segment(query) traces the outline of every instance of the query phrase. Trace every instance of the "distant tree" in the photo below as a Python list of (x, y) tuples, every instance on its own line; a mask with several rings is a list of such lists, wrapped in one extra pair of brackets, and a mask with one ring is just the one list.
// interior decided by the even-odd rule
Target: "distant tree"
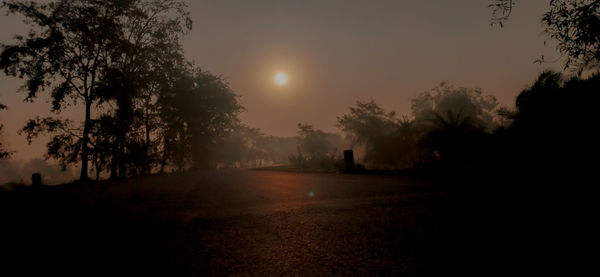
[(327, 133), (321, 130), (315, 129), (310, 125), (298, 123), (298, 135), (300, 143), (299, 147), (310, 159), (319, 160), (326, 158), (333, 158), (338, 149), (336, 143), (333, 141), (341, 141), (341, 138), (336, 134)]
[(218, 148), (217, 160), (224, 163), (228, 166), (235, 167), (236, 163), (243, 167), (246, 166), (260, 166), (263, 161), (269, 157), (264, 143), (267, 137), (258, 129), (239, 124), (235, 126), (231, 132), (223, 138), (223, 142)]
[(338, 134), (334, 133), (327, 133), (321, 130), (315, 129), (312, 125), (298, 123), (298, 139), (297, 154), (293, 155), (290, 155), (290, 160), (293, 164), (301, 166), (309, 166), (314, 168), (327, 169), (333, 169), (340, 153), (338, 148), (344, 144), (342, 137)]
[(280, 164), (285, 164), (290, 162), (289, 157), (294, 154), (297, 154), (299, 142), (297, 137), (283, 137), (269, 136), (265, 136), (257, 139), (257, 148), (261, 150), (261, 156), (267, 163)]
[(383, 149), (377, 151), (383, 153), (388, 153), (386, 160), (396, 168), (411, 168), (420, 163), (424, 162), (426, 155), (420, 145), (425, 130), (415, 122), (417, 121), (409, 119), (406, 115), (397, 121), (398, 129), (391, 135), (391, 140), (393, 144), (393, 148)]
[(373, 101), (365, 102), (358, 101), (354, 107), (350, 107), (350, 113), (337, 118), (337, 126), (346, 134), (348, 139), (355, 145), (366, 144), (370, 142), (376, 137), (390, 133), (397, 127), (395, 122), (397, 120), (395, 112), (386, 112)]
[(492, 132), (498, 125), (497, 110), (498, 103), (495, 97), (491, 95), (483, 95), (481, 89), (477, 88), (473, 88), (455, 87), (443, 81), (441, 84), (435, 87), (430, 91), (424, 92), (412, 100), (412, 113), (416, 122), (430, 128), (438, 128), (450, 125), (456, 126), (467, 125)]
[(236, 96), (229, 87), (227, 83), (220, 78), (207, 72), (196, 69), (184, 71), (181, 76), (174, 84), (171, 91), (160, 95), (161, 115), (166, 124), (166, 135), (164, 139), (165, 147), (169, 151), (171, 156), (178, 157), (180, 163), (184, 161), (179, 158), (184, 158), (185, 153), (190, 153), (193, 166), (197, 168), (206, 168), (215, 162), (216, 152), (219, 146), (238, 124), (238, 114), (243, 108), (237, 100)]
[(361, 146), (365, 148), (365, 153), (364, 160), (377, 166), (396, 167), (396, 161), (400, 156), (395, 146), (397, 142), (395, 136), (399, 129), (398, 119), (394, 112), (387, 112), (377, 105), (374, 101), (364, 102), (358, 101), (355, 107), (350, 107), (350, 113), (337, 118), (337, 126), (346, 134), (346, 138), (351, 142), (352, 146)]
[[(0, 68), (10, 75), (27, 79), (23, 89), (28, 91), (27, 100), (31, 101), (37, 97), (37, 93), (46, 89), (51, 89), (53, 111), (61, 111), (67, 99), (72, 99), (72, 103), (83, 102), (85, 108), (80, 147), (81, 170), (80, 179), (87, 179), (92, 119), (92, 107), (107, 98), (99, 88), (103, 81), (114, 81), (106, 73), (113, 69), (120, 70), (131, 80), (137, 80), (142, 74), (138, 74), (137, 68), (152, 69), (147, 62), (157, 55), (138, 55), (142, 53), (165, 50), (159, 46), (166, 42), (171, 43), (179, 37), (177, 32), (172, 32), (183, 24), (189, 28), (191, 22), (184, 11), (185, 5), (182, 1), (172, 0), (135, 0), (129, 1), (60, 0), (42, 4), (30, 1), (3, 1), (0, 7), (7, 8), (9, 13), (19, 14), (25, 17), (32, 29), (27, 37), (16, 36), (17, 43), (12, 45), (2, 45), (2, 52), (0, 56)], [(135, 72), (136, 76), (128, 75)], [(126, 66), (128, 71), (123, 71)]]
[(495, 130), (498, 126), (497, 111), (497, 102), (494, 96), (484, 96), (480, 89), (474, 89), (461, 87), (457, 88), (446, 83), (442, 83), (430, 91), (422, 92), (417, 98), (412, 99), (412, 112), (416, 123), (424, 129), (423, 145), (440, 159), (456, 163), (471, 162), (480, 154), (479, 147), (485, 136)]
[[(597, 69), (600, 61), (600, 0), (549, 0), (549, 8), (542, 18), (545, 28), (545, 32), (551, 39), (555, 39), (558, 43), (556, 47), (558, 51), (566, 56), (565, 69), (570, 68), (576, 70), (579, 75), (585, 70), (592, 69)], [(515, 5), (515, 1), (511, 0), (492, 0), (489, 5), (492, 9), (492, 25), (498, 24), (502, 26), (504, 21), (508, 19)], [(541, 57), (540, 63), (544, 61), (544, 57)]]

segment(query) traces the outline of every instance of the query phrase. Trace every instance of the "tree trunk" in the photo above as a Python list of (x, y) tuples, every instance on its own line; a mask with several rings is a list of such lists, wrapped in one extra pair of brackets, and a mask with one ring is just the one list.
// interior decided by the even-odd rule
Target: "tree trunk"
[(117, 148), (118, 148), (118, 144), (116, 141), (112, 143), (112, 150), (111, 148), (112, 154), (111, 164), (110, 173), (110, 179), (113, 180), (117, 178), (118, 157), (118, 153)]
[(145, 110), (145, 146), (146, 158), (144, 162), (144, 166), (143, 170), (145, 175), (149, 175), (151, 170), (150, 167), (150, 160), (149, 160), (151, 155), (150, 134), (151, 130), (150, 129), (150, 120), (149, 101), (147, 98), (145, 105), (146, 105)]
[(100, 179), (100, 171), (97, 160), (95, 163), (96, 175), (96, 181), (99, 181)]
[(206, 155), (203, 151), (204, 146), (203, 142), (198, 135), (193, 135), (192, 138), (191, 147), (193, 167), (195, 169), (202, 169), (206, 167), (205, 162), (206, 158), (205, 155)]
[(125, 151), (125, 139), (123, 134), (122, 133), (119, 139), (120, 140), (119, 147), (119, 178), (124, 178), (127, 176), (126, 171)]
[(167, 161), (167, 140), (165, 137), (163, 140), (163, 147), (161, 155), (161, 159), (160, 174), (163, 174), (165, 171), (165, 169)]
[(83, 181), (88, 180), (88, 149), (89, 137), (91, 117), (91, 102), (88, 98), (85, 101), (85, 117), (83, 134), (82, 143), (82, 150), (81, 155), (82, 165), (81, 169), (80, 180)]

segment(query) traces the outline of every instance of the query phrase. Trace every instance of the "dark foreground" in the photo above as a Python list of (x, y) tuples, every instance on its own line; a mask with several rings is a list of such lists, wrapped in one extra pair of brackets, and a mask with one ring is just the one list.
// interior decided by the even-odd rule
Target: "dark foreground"
[[(19, 272), (6, 276), (27, 276), (36, 273), (60, 273), (64, 275), (157, 276), (249, 275), (258, 276), (371, 275), (398, 275), (407, 276), (490, 275), (496, 268), (490, 264), (497, 262), (501, 238), (490, 238), (489, 227), (477, 211), (470, 212), (457, 200), (432, 182), (413, 177), (324, 174), (305, 174), (263, 171), (220, 171), (149, 177), (121, 182), (66, 186), (0, 193), (2, 272)], [(513, 262), (509, 257), (501, 262), (507, 265)]]

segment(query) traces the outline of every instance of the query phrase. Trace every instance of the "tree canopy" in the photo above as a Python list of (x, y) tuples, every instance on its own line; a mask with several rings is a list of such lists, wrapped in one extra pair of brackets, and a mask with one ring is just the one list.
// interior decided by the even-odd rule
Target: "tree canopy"
[[(0, 58), (0, 68), (8, 75), (23, 78), (26, 82), (22, 89), (27, 92), (26, 100), (33, 101), (41, 91), (47, 91), (51, 93), (53, 111), (60, 112), (67, 105), (82, 103), (85, 107), (82, 128), (71, 128), (72, 134), (59, 134), (64, 142), (72, 142), (72, 146), (79, 148), (77, 159), (81, 161), (81, 179), (87, 179), (90, 142), (90, 134), (92, 130), (92, 109), (109, 101), (115, 101), (120, 108), (118, 112), (124, 112), (124, 105), (133, 103), (133, 98), (140, 94), (140, 90), (151, 89), (152, 82), (148, 82), (153, 72), (163, 72), (163, 65), (173, 64), (170, 60), (178, 58), (181, 51), (180, 38), (191, 25), (184, 0), (114, 0), (108, 1), (78, 0), (74, 1), (58, 0), (45, 3), (39, 3), (28, 1), (3, 1), (1, 7), (6, 8), (9, 13), (23, 15), (26, 19), (26, 23), (32, 27), (27, 36), (15, 35), (16, 43), (9, 45), (2, 44)], [(123, 148), (125, 134), (121, 133), (118, 147)], [(117, 80), (119, 76), (127, 80), (127, 85), (116, 86), (124, 83)], [(40, 123), (57, 121), (48, 119), (36, 122)], [(71, 135), (68, 141), (65, 135)], [(122, 126), (121, 130), (129, 126)]]
[(430, 91), (423, 92), (417, 97), (411, 100), (412, 104), (412, 112), (415, 119), (418, 123), (431, 128), (443, 128), (449, 125), (459, 126), (466, 125), (487, 130), (491, 132), (497, 127), (496, 115), (497, 101), (492, 95), (483, 95), (481, 89), (475, 88), (455, 87), (443, 81), (441, 84), (435, 87)]
[[(225, 81), (219, 77), (199, 69), (183, 71), (179, 78), (175, 80), (173, 87), (160, 95), (160, 113), (165, 126), (164, 140), (167, 152), (177, 156), (187, 152), (193, 163), (194, 167), (209, 167), (215, 160), (217, 148), (239, 123), (238, 114), (243, 108), (239, 103), (236, 96)], [(186, 158), (181, 156), (175, 159), (182, 163)]]

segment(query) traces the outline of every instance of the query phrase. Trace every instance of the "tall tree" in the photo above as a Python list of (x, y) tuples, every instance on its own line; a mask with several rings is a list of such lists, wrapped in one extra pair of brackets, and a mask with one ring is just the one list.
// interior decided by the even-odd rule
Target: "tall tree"
[[(144, 170), (146, 174), (150, 172), (150, 152), (154, 144), (151, 140), (151, 134), (156, 128), (158, 119), (157, 108), (157, 101), (161, 85), (168, 81), (168, 74), (172, 72), (171, 68), (183, 63), (181, 39), (191, 27), (191, 20), (185, 2), (178, 0), (153, 0), (149, 1), (138, 1), (134, 8), (134, 12), (124, 20), (124, 34), (120, 43), (122, 51), (119, 56), (113, 59), (111, 70), (106, 83), (115, 85), (111, 88), (109, 84), (108, 91), (119, 91), (107, 94), (117, 106), (115, 115), (118, 125), (116, 139), (117, 153), (112, 157), (118, 164), (120, 177), (125, 177), (126, 144), (136, 145), (136, 153), (145, 152)], [(133, 123), (140, 124), (144, 132), (131, 132)]]
[(27, 37), (16, 36), (16, 44), (2, 46), (0, 57), (0, 68), (9, 75), (21, 77), (28, 81), (22, 88), (28, 92), (26, 99), (32, 102), (40, 91), (51, 90), (53, 111), (60, 112), (69, 98), (73, 104), (82, 102), (85, 107), (80, 147), (81, 170), (80, 179), (87, 179), (90, 144), (90, 133), (92, 125), (92, 108), (108, 97), (105, 90), (99, 89), (100, 85), (113, 81), (107, 73), (119, 70), (130, 80), (138, 80), (145, 75), (136, 70), (140, 68), (152, 68), (148, 64), (138, 61), (153, 61), (149, 57), (138, 54), (164, 50), (161, 46), (167, 41), (171, 46), (180, 36), (172, 32), (174, 28), (188, 28), (192, 25), (186, 12), (184, 2), (177, 0), (112, 0), (108, 1), (80, 0), (71, 1), (60, 0), (42, 4), (28, 1), (3, 1), (1, 6), (8, 9), (9, 13), (22, 15), (32, 28)]
[(27, 79), (23, 89), (28, 91), (26, 99), (32, 101), (40, 91), (50, 88), (54, 112), (62, 110), (65, 100), (70, 97), (74, 103), (81, 101), (85, 107), (81, 147), (81, 179), (88, 179), (88, 148), (92, 106), (99, 98), (96, 89), (108, 59), (106, 52), (121, 31), (116, 19), (124, 14), (126, 1), (108, 1), (104, 2), (83, 0), (77, 1), (59, 1), (41, 4), (33, 2), (17, 1), (2, 1), (2, 7), (7, 8), (10, 13), (23, 15), (32, 28), (27, 37), (15, 36), (17, 43), (12, 45), (3, 45), (0, 60), (0, 67), (9, 75)]

